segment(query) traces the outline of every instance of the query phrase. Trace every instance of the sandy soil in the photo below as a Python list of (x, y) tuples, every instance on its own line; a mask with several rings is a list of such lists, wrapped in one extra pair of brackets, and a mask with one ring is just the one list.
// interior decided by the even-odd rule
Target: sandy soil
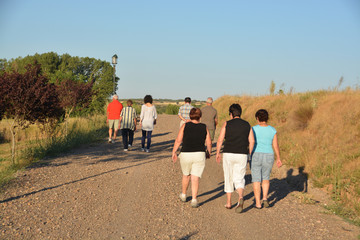
[[(152, 137), (153, 143), (150, 153), (140, 152), (140, 132), (136, 131), (134, 147), (128, 152), (124, 152), (119, 138), (115, 144), (99, 143), (83, 147), (55, 158), (45, 160), (33, 167), (18, 173), (18, 177), (5, 188), (0, 195), (0, 239), (7, 239), (356, 239), (360, 232), (359, 228), (326, 211), (323, 205), (330, 203), (327, 195), (319, 190), (308, 187), (308, 194), (301, 194), (306, 178), (297, 172), (285, 167), (274, 169), (271, 180), (270, 199), (271, 208), (258, 210), (253, 208), (252, 184), (248, 173), (245, 191), (245, 208), (243, 213), (239, 214), (224, 208), (225, 200), (223, 189), (223, 168), (215, 163), (214, 148), (211, 159), (207, 160), (206, 167), (200, 183), (199, 196), (200, 207), (196, 209), (190, 208), (190, 196), (185, 204), (178, 199), (181, 188), (181, 172), (179, 163), (173, 165), (171, 159), (171, 150), (178, 130), (179, 122), (177, 116), (160, 115)], [(233, 200), (235, 206), (237, 196), (234, 193)]]

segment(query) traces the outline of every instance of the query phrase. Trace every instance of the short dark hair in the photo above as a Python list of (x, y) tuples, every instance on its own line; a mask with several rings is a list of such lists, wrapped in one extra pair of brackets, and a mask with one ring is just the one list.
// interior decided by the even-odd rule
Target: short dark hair
[(259, 118), (257, 119), (261, 122), (267, 122), (269, 118), (269, 116), (268, 112), (264, 109), (261, 109), (257, 111), (255, 115), (255, 118)]
[(146, 95), (144, 98), (144, 102), (145, 104), (148, 103), (152, 104), (153, 100), (152, 96), (150, 95)]
[(128, 100), (127, 101), (127, 106), (131, 106), (133, 103), (134, 102), (130, 99)]
[(184, 101), (186, 102), (184, 103), (191, 103), (191, 98), (190, 97), (186, 97)]
[(232, 104), (229, 108), (229, 114), (232, 114), (233, 117), (241, 117), (242, 111), (242, 109), (240, 105), (238, 104)]
[(193, 120), (200, 120), (200, 119), (202, 115), (202, 113), (200, 109), (198, 108), (192, 108), (190, 111), (190, 119)]

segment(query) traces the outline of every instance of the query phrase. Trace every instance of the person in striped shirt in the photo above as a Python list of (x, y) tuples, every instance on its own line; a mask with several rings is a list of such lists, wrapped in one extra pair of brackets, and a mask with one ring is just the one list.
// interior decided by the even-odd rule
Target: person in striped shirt
[(123, 143), (124, 147), (124, 151), (128, 151), (128, 148), (132, 146), (133, 142), (134, 132), (136, 130), (137, 118), (136, 111), (132, 106), (133, 103), (132, 100), (127, 100), (127, 107), (123, 108), (120, 115), (121, 126), (120, 127), (122, 134)]
[(178, 115), (181, 120), (180, 123), (180, 128), (181, 128), (183, 124), (190, 121), (190, 111), (193, 107), (194, 108), (191, 104), (191, 99), (190, 97), (186, 97), (184, 101), (185, 101), (185, 104), (180, 107), (179, 110)]

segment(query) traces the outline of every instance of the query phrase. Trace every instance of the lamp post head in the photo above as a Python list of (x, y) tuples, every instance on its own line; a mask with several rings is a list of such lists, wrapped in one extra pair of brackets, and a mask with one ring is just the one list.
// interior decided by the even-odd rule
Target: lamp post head
[(117, 64), (117, 62), (118, 56), (116, 54), (112, 56), (112, 64), (115, 64), (113, 65)]

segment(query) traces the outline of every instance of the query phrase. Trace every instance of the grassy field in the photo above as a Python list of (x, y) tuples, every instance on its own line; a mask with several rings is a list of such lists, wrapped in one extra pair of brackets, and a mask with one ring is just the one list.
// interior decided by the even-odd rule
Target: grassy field
[(242, 117), (252, 125), (256, 125), (255, 114), (257, 110), (262, 108), (267, 109), (270, 115), (269, 124), (277, 128), (282, 159), (285, 164), (295, 167), (302, 167), (316, 187), (324, 189), (330, 193), (334, 200), (338, 203), (332, 210), (355, 220), (359, 223), (360, 209), (360, 104), (360, 90), (347, 90), (342, 92), (336, 91), (320, 91), (286, 95), (264, 96), (259, 97), (241, 96), (224, 96), (214, 101), (214, 107), (218, 110), (220, 125), (229, 118), (228, 113), (228, 107), (233, 103), (239, 103), (243, 109)]
[(12, 166), (11, 159), (10, 143), (11, 137), (8, 127), (9, 124), (7, 120), (0, 121), (1, 136), (0, 134), (0, 186), (2, 185), (12, 178), (17, 170), (24, 168), (32, 163), (42, 159), (46, 156), (52, 156), (66, 151), (79, 145), (104, 139), (108, 133), (106, 123), (106, 116), (102, 115), (97, 115), (89, 117), (76, 117), (70, 119), (68, 129), (68, 135), (64, 136), (64, 126), (63, 124), (58, 127), (57, 136), (50, 141), (37, 125), (31, 125), (29, 128), (19, 131), (16, 137), (17, 143), (17, 164)]

